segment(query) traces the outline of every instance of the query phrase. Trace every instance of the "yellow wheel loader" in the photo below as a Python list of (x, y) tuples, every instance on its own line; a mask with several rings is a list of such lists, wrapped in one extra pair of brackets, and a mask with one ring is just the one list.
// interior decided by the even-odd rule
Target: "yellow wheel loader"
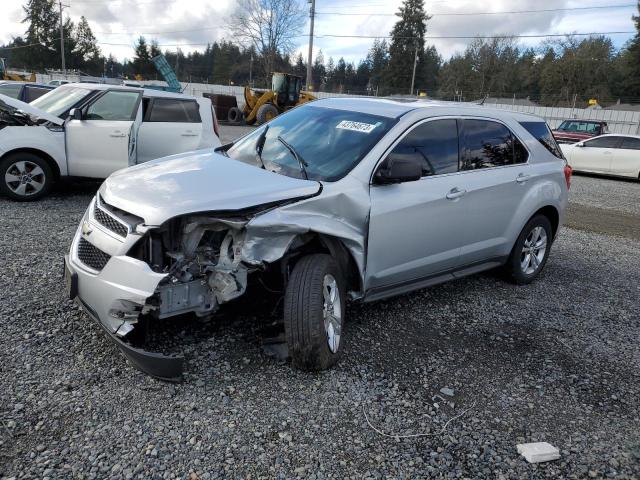
[[(298, 76), (290, 74), (275, 72), (272, 77), (272, 89), (267, 91), (263, 90), (254, 90), (247, 86), (244, 90), (245, 105), (242, 114), (247, 124), (251, 125), (255, 124), (259, 125), (267, 122), (283, 112), (289, 109), (316, 99), (316, 97), (310, 93), (301, 91), (302, 87), (302, 78)], [(230, 117), (233, 112), (229, 111)], [(234, 116), (238, 113), (234, 111)]]
[(21, 81), (32, 82), (36, 82), (36, 78), (35, 74), (31, 72), (15, 71), (10, 71), (6, 69), (5, 59), (0, 58), (0, 80)]

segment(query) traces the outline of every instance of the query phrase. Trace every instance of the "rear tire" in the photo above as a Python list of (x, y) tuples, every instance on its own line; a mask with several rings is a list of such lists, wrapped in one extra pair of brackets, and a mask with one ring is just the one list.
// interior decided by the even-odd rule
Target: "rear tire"
[(35, 201), (47, 195), (52, 187), (54, 180), (53, 172), (49, 164), (41, 157), (35, 154), (27, 152), (18, 152), (7, 155), (0, 163), (0, 193), (1, 193), (16, 201)]
[(301, 258), (293, 269), (285, 292), (284, 309), (285, 333), (289, 351), (294, 366), (303, 370), (312, 371), (325, 370), (336, 364), (341, 357), (344, 341), (343, 330), (345, 314), (345, 284), (339, 267), (330, 255), (324, 254), (315, 254)]
[(256, 117), (257, 124), (261, 125), (271, 120), (276, 117), (279, 113), (278, 109), (273, 105), (268, 103), (259, 107)]
[(241, 124), (243, 116), (241, 110), (237, 107), (233, 107), (229, 109), (227, 119), (229, 123), (237, 124)]
[(543, 215), (536, 215), (527, 223), (521, 232), (513, 248), (505, 268), (506, 273), (509, 280), (514, 283), (520, 285), (528, 284), (535, 280), (543, 269), (546, 263), (550, 252), (553, 236), (551, 224), (548, 218)]

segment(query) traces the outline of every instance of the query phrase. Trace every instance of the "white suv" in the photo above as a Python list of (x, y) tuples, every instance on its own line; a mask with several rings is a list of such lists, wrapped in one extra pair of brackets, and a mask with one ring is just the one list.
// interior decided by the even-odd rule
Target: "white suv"
[(36, 200), (47, 194), (55, 180), (64, 176), (105, 178), (115, 171), (132, 165), (175, 154), (220, 146), (217, 123), (212, 104), (208, 99), (154, 90), (99, 84), (68, 84), (60, 87), (28, 104), (0, 94), (0, 192), (16, 200)]

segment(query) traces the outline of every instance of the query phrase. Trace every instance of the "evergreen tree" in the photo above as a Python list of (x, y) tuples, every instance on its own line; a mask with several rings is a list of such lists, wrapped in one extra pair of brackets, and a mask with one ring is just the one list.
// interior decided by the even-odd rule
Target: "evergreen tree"
[[(25, 16), (21, 23), (28, 23), (28, 27), (25, 35), (26, 44), (38, 44), (25, 49), (23, 60), (26, 64), (43, 69), (53, 67), (57, 52), (57, 59), (60, 59), (59, 20), (59, 14), (55, 5), (54, 0), (27, 0), (26, 4), (23, 8)], [(60, 65), (60, 60), (54, 64)]]
[(384, 80), (384, 75), (388, 66), (389, 60), (389, 49), (386, 40), (380, 41), (376, 39), (373, 44), (367, 55), (367, 61), (370, 65), (371, 74), (369, 84), (372, 91), (378, 92), (380, 85)]
[[(640, 97), (640, 0), (638, 2), (638, 9), (639, 15), (633, 17), (637, 34), (627, 44), (624, 49), (620, 54), (619, 62), (620, 66), (620, 82), (619, 93), (621, 96)], [(633, 100), (638, 101), (640, 98), (636, 98)]]
[(324, 55), (321, 49), (316, 56), (312, 67), (314, 90), (320, 91), (322, 86), (326, 83), (326, 76), (327, 74), (325, 66)]
[(72, 52), (77, 68), (84, 70), (89, 70), (94, 71), (104, 64), (104, 60), (102, 57), (95, 37), (85, 17), (82, 16), (72, 36), (75, 44)]
[(132, 63), (133, 73), (136, 76), (143, 76), (150, 71), (150, 56), (149, 47), (146, 40), (143, 36), (140, 36), (137, 41), (134, 47), (134, 58)]
[(393, 27), (391, 34), (391, 43), (389, 49), (389, 62), (385, 85), (399, 93), (403, 91), (409, 93), (416, 54), (418, 62), (416, 72), (416, 78), (424, 77), (422, 61), (425, 43), (426, 24), (430, 17), (425, 13), (423, 0), (405, 0), (396, 15), (400, 18)]

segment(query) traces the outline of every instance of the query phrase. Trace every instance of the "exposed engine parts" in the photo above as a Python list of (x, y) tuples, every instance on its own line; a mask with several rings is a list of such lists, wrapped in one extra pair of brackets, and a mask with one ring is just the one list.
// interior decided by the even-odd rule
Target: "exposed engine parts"
[[(168, 273), (167, 279), (158, 286), (157, 293), (159, 302), (158, 315), (163, 318), (189, 312), (202, 316), (215, 312), (218, 306), (242, 295), (246, 289), (249, 270), (241, 261), (241, 255), (245, 234), (244, 226), (246, 222), (237, 220), (217, 219), (199, 217), (177, 220), (179, 226), (170, 225), (160, 239), (151, 239), (149, 250), (150, 260), (159, 268)], [(159, 247), (163, 252), (158, 252)]]

